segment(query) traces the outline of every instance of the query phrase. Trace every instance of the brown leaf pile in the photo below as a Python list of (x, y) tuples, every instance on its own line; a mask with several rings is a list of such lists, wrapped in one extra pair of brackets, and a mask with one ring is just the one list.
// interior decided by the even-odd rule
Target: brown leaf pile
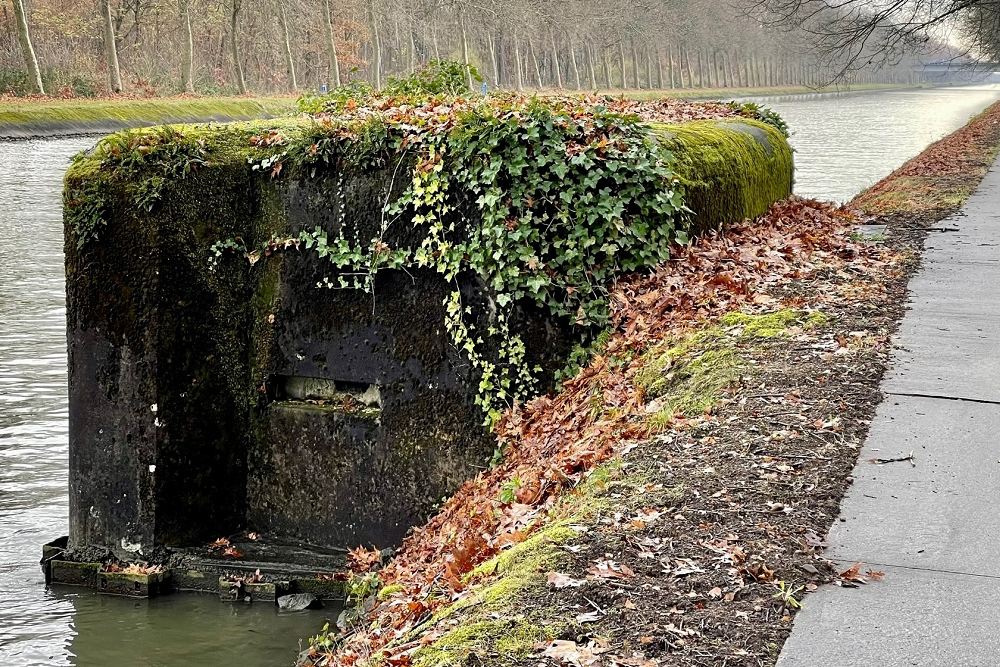
[[(498, 115), (522, 113), (533, 101), (540, 99), (555, 112), (575, 118), (583, 118), (601, 109), (620, 114), (635, 116), (646, 122), (679, 123), (700, 120), (728, 118), (741, 115), (740, 110), (724, 102), (695, 102), (669, 98), (649, 100), (637, 100), (620, 97), (592, 95), (548, 95), (538, 98), (522, 94), (511, 93), (483, 98), (442, 97), (416, 103), (411, 100), (388, 97), (373, 98), (361, 104), (349, 103), (333, 112), (317, 114), (320, 121), (331, 125), (331, 129), (348, 133), (354, 123), (376, 117), (393, 126), (400, 126), (431, 133), (443, 133), (452, 128), (465, 112), (485, 106), (494, 109)], [(261, 146), (279, 145), (285, 141), (279, 132), (253, 138), (254, 145)]]
[[(777, 283), (800, 278), (822, 268), (842, 269), (867, 250), (847, 239), (854, 216), (848, 209), (794, 197), (774, 205), (765, 216), (700, 239), (690, 246), (673, 248), (672, 260), (650, 275), (623, 280), (612, 293), (614, 333), (603, 356), (598, 357), (557, 395), (539, 398), (506, 414), (497, 428), (507, 453), (502, 464), (465, 483), (432, 520), (410, 534), (397, 554), (380, 573), (382, 584), (399, 586), (401, 590), (378, 601), (359, 630), (344, 639), (336, 653), (315, 653), (310, 657), (316, 667), (342, 667), (381, 653), (391, 664), (408, 664), (408, 653), (420, 646), (420, 639), (407, 635), (437, 609), (463, 595), (463, 574), (538, 529), (561, 492), (573, 488), (591, 468), (617, 454), (630, 441), (645, 438), (644, 397), (633, 381), (643, 362), (639, 357), (625, 367), (608, 362), (611, 356), (630, 349), (639, 353), (655, 343), (674, 339), (701, 323), (758, 300), (762, 291)], [(500, 501), (503, 483), (516, 477), (521, 481), (512, 503)], [(597, 394), (608, 408), (596, 420), (587, 405)], [(623, 574), (611, 564), (606, 564), (607, 573)], [(405, 636), (407, 644), (393, 648)]]

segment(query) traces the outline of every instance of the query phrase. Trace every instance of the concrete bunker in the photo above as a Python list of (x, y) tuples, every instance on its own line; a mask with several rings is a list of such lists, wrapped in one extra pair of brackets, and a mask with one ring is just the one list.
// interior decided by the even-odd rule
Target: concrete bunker
[[(229, 590), (215, 575), (258, 568), (289, 592), (302, 591), (341, 566), (344, 550), (360, 545), (391, 548), (432, 513), (436, 504), (487, 464), (497, 444), (484, 425), (483, 370), (448, 336), (449, 294), (458, 295), (468, 331), (482, 332), (479, 348), (489, 364), (499, 364), (490, 345), (503, 331), (517, 333), (538, 390), (549, 390), (577, 339), (572, 320), (554, 316), (526, 297), (511, 303), (502, 331), (497, 332), (497, 291), (483, 276), (460, 268), (446, 275), (430, 266), (385, 266), (362, 277), (368, 290), (331, 288), (331, 279), (356, 272), (344, 267), (338, 272), (302, 239), (375, 239), (389, 248), (418, 248), (421, 242), (405, 219), (386, 224), (387, 205), (412, 185), (400, 168), (419, 171), (410, 158), (304, 168), (280, 175), (279, 159), (294, 162), (290, 146), (315, 142), (317, 129), (312, 121), (288, 120), (125, 133), (75, 162), (66, 179), (66, 254), (70, 397), (70, 528), (68, 541), (47, 548), (47, 574), (57, 581), (100, 587), (101, 575), (75, 566), (115, 561), (160, 563), (165, 571), (133, 588), (139, 594), (172, 589)], [(759, 214), (791, 190), (791, 152), (781, 133), (762, 123), (738, 118), (710, 123), (713, 131), (686, 145), (684, 132), (658, 127), (653, 134), (673, 152), (740, 149), (738, 169), (723, 160), (677, 160), (679, 180), (696, 185), (724, 180), (726, 197), (697, 209), (693, 232)], [(231, 541), (234, 558), (209, 545), (222, 536)], [(481, 214), (469, 201), (454, 219), (474, 219)], [(451, 223), (450, 233), (463, 234), (462, 224)]]

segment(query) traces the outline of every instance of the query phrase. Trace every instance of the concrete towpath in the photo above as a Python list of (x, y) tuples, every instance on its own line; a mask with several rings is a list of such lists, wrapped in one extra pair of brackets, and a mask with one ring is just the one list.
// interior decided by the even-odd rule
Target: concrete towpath
[[(861, 561), (869, 568), (886, 572), (883, 580), (853, 590), (828, 586), (807, 597), (777, 663), (779, 667), (888, 667), (917, 665), (1000, 666), (1000, 173), (996, 163), (961, 213), (939, 223), (928, 238), (922, 268), (910, 282), (911, 306), (902, 323), (891, 371), (882, 385), (887, 397), (878, 409), (854, 473), (854, 481), (829, 536), (827, 556), (845, 566)], [(869, 459), (904, 457), (913, 452), (914, 461), (874, 465)]]

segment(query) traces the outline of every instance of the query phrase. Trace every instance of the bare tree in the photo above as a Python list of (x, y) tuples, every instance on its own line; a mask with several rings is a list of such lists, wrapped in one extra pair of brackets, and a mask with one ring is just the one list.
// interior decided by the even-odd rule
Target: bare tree
[(962, 28), (962, 36), (970, 48), (964, 53), (983, 54), (997, 51), (1000, 44), (1000, 33), (991, 28), (991, 21), (979, 22), (974, 17), (997, 12), (997, 0), (884, 0), (877, 2), (870, 0), (751, 0), (748, 10), (750, 15), (764, 24), (809, 35), (813, 38), (814, 48), (830, 63), (837, 63), (836, 78), (842, 78), (852, 71), (874, 64), (896, 64), (955, 26)]
[(190, 0), (178, 0), (178, 8), (181, 26), (181, 31), (183, 44), (181, 50), (181, 84), (183, 91), (190, 94), (194, 92), (194, 41), (191, 18)]
[(25, 10), (22, 0), (13, 0), (14, 13), (17, 26), (17, 36), (27, 69), (29, 86), (32, 92), (44, 95), (45, 92), (40, 70), (31, 38)]
[(248, 91), (239, 46), (238, 28), (239, 24), (239, 15), (242, 5), (242, 0), (232, 0), (230, 19), (230, 43), (235, 77), (239, 93), (244, 96)]
[(298, 84), (296, 72), (295, 58), (292, 50), (289, 23), (285, 8), (285, 0), (276, 0), (282, 32), (284, 51), (288, 76), (288, 89), (293, 92), (298, 89)]
[(324, 31), (326, 39), (330, 70), (329, 74), (332, 80), (333, 85), (338, 86), (342, 84), (339, 60), (333, 27), (330, 0), (322, 0), (323, 18)]
[(116, 42), (116, 32), (110, 4), (110, 0), (100, 0), (99, 4), (103, 26), (105, 51), (108, 71), (109, 87), (113, 93), (121, 93), (123, 88)]

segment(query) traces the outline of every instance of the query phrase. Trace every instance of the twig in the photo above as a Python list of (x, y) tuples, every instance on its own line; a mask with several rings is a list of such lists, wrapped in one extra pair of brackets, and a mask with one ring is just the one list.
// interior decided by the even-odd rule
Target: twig
[(875, 458), (869, 459), (869, 462), (876, 464), (885, 464), (899, 462), (909, 461), (914, 468), (915, 466), (915, 458), (912, 450), (909, 455), (905, 456), (890, 458)]

